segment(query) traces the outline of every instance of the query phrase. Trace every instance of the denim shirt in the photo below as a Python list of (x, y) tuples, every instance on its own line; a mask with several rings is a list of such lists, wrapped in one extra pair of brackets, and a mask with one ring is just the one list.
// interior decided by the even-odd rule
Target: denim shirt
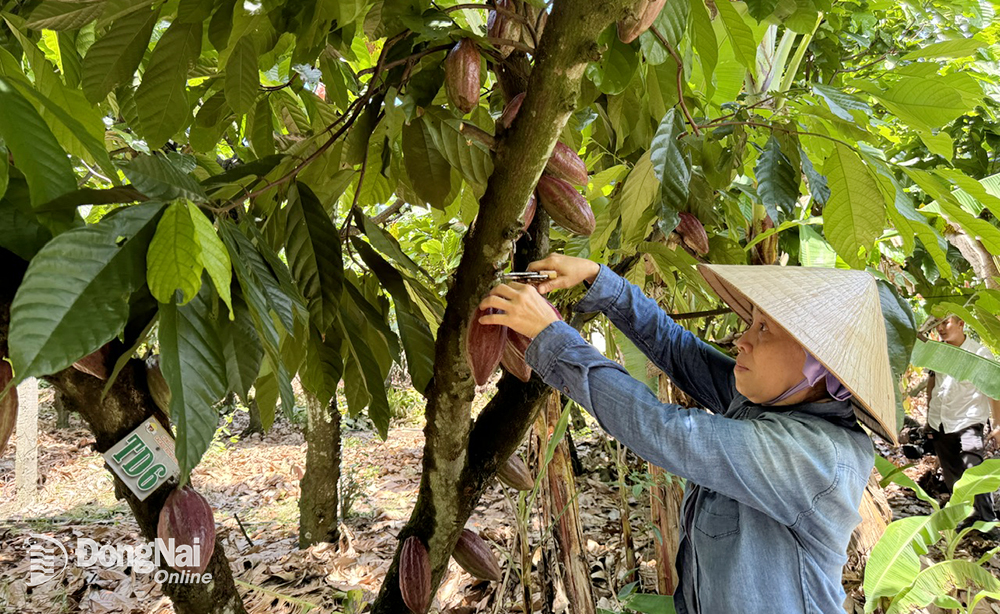
[(647, 385), (631, 377), (621, 365), (605, 357), (562, 320), (551, 323), (530, 343), (525, 359), (547, 384), (565, 393), (594, 416), (605, 430), (646, 460), (688, 480), (682, 505), (679, 549), (676, 563), (681, 581), (674, 596), (678, 614), (707, 614), (842, 613), (846, 595), (841, 582), (851, 532), (861, 519), (858, 509), (874, 460), (874, 445), (858, 424), (849, 400), (766, 407), (755, 404), (735, 390), (734, 361), (679, 325), (637, 287), (602, 265), (594, 282), (574, 311), (601, 312), (682, 390), (711, 412), (660, 402)]

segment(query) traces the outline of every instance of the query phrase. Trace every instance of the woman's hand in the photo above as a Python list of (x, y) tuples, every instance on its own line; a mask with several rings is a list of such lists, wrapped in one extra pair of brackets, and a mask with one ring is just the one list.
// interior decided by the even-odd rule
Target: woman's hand
[(503, 313), (479, 316), (480, 324), (504, 325), (529, 338), (534, 338), (551, 323), (560, 319), (553, 308), (539, 293), (533, 285), (512, 282), (494, 287), (489, 295), (479, 305), (479, 309), (484, 310), (491, 307), (503, 311)]
[(538, 293), (544, 294), (557, 289), (566, 289), (571, 288), (585, 280), (592, 284), (600, 268), (599, 264), (587, 259), (567, 256), (553, 252), (545, 258), (531, 263), (527, 267), (527, 271), (554, 270), (557, 275), (553, 280), (537, 284)]

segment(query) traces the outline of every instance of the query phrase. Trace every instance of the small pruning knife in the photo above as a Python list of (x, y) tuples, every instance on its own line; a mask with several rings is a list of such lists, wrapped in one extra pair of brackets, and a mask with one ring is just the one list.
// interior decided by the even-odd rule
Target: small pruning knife
[(556, 271), (550, 270), (545, 270), (534, 272), (519, 272), (505, 273), (501, 275), (502, 281), (516, 281), (522, 283), (537, 283), (553, 279), (557, 276)]

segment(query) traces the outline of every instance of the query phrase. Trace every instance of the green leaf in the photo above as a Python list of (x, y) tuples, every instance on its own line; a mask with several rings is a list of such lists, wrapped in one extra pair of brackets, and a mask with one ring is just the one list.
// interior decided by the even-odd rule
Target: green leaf
[[(30, 261), (41, 248), (52, 239), (52, 233), (39, 222), (36, 216), (31, 210), (28, 203), (16, 198), (0, 198), (0, 247), (8, 250), (26, 261)], [(0, 152), (0, 156), (6, 155)]]
[(687, 203), (691, 176), (690, 162), (681, 150), (677, 138), (683, 131), (683, 125), (676, 109), (671, 108), (661, 120), (650, 149), (651, 162), (656, 178), (661, 182), (663, 197), (667, 204), (678, 209)]
[(843, 259), (854, 268), (863, 268), (864, 262), (858, 254), (859, 248), (864, 247), (870, 256), (874, 241), (882, 232), (885, 216), (884, 202), (877, 185), (862, 160), (848, 147), (837, 142), (833, 153), (826, 163), (824, 172), (828, 179), (831, 196), (824, 210), (824, 234)]
[(908, 53), (901, 58), (903, 60), (957, 58), (967, 57), (973, 55), (980, 49), (989, 46), (984, 42), (975, 38), (959, 38), (961, 39), (950, 40), (934, 43)]
[(641, 253), (648, 253), (652, 258), (657, 269), (662, 277), (671, 277), (675, 270), (688, 283), (690, 287), (699, 290), (703, 297), (714, 296), (701, 274), (695, 268), (698, 262), (686, 252), (681, 249), (673, 250), (663, 244), (646, 241), (639, 244), (636, 249)]
[(888, 525), (883, 535), (872, 549), (865, 570), (863, 586), (866, 599), (865, 612), (873, 612), (882, 597), (892, 597), (912, 584), (920, 570), (920, 562), (913, 546), (914, 541), (922, 541), (922, 534), (929, 520), (929, 516), (914, 516), (895, 521)]
[(902, 76), (887, 90), (877, 95), (878, 99), (893, 113), (906, 123), (913, 127), (934, 130), (941, 128), (972, 109), (974, 103), (968, 99), (977, 91), (982, 95), (981, 88), (972, 76), (962, 71), (942, 76), (935, 73)]
[(214, 406), (226, 393), (227, 374), (223, 346), (218, 334), (214, 295), (209, 284), (203, 284), (201, 292), (187, 305), (179, 306), (172, 303), (161, 303), (158, 337), (160, 345), (160, 362), (163, 375), (171, 391), (170, 413), (177, 432), (175, 450), (181, 473), (179, 478), (182, 485), (187, 482), (191, 471), (198, 463), (212, 441), (218, 420), (218, 414)]
[(758, 22), (762, 22), (766, 18), (770, 16), (778, 5), (778, 0), (746, 0), (746, 3), (749, 15)]
[(837, 253), (821, 235), (809, 225), (800, 225), (799, 230), (799, 265), (809, 267), (820, 267), (833, 268), (837, 266)]
[(338, 306), (343, 289), (343, 265), (339, 232), (312, 191), (303, 183), (293, 183), (288, 193), (288, 204), (286, 208), (288, 235), (285, 247), (291, 274), (307, 303), (311, 320), (321, 333), (327, 332), (338, 313)]
[[(704, 0), (690, 0), (691, 16), (691, 34), (693, 38), (693, 45), (701, 63), (705, 81), (711, 87), (713, 80), (713, 74), (718, 61), (719, 44)], [(708, 100), (713, 96), (710, 90), (707, 94)]]
[[(608, 47), (598, 62), (589, 64), (586, 70), (587, 77), (599, 88), (601, 92), (610, 95), (616, 95), (621, 93), (628, 87), (639, 65), (639, 55), (632, 46), (621, 42), (613, 30), (609, 28), (606, 43)], [(602, 36), (602, 41), (606, 38)]]
[(200, 249), (199, 260), (212, 280), (220, 297), (229, 309), (231, 320), (234, 316), (231, 294), (232, 274), (232, 265), (226, 248), (219, 237), (212, 223), (204, 213), (191, 203), (187, 203), (190, 215), (194, 222), (195, 238)]
[(407, 360), (407, 366), (415, 389), (423, 394), (433, 375), (433, 362), (435, 342), (427, 322), (419, 314), (419, 309), (414, 305), (406, 288), (402, 275), (371, 248), (368, 244), (356, 237), (352, 237), (352, 243), (362, 258), (393, 298), (400, 333)]
[[(31, 205), (35, 207), (73, 190), (76, 184), (70, 160), (42, 118), (30, 103), (4, 78), (0, 76), (0, 107), (3, 111), (0, 115), (0, 135), (16, 160), (18, 169), (25, 175), (29, 188)], [(59, 220), (64, 223), (73, 220), (73, 211), (68, 215), (60, 216)]]
[(191, 115), (186, 86), (188, 65), (198, 58), (200, 53), (202, 29), (200, 22), (187, 24), (174, 22), (159, 40), (153, 51), (141, 83), (137, 89), (134, 97), (139, 119), (139, 128), (145, 137), (150, 148), (160, 148), (173, 136), (184, 128)]
[(40, 3), (31, 14), (27, 21), (27, 27), (36, 30), (46, 29), (60, 31), (78, 29), (99, 17), (104, 7), (104, 0), (85, 0), (69, 1), (47, 0)]
[(422, 274), (429, 280), (433, 281), (434, 277), (410, 258), (402, 249), (396, 238), (358, 210), (355, 214), (356, 221), (360, 217), (362, 229), (365, 235), (376, 249), (408, 269), (416, 276)]
[(426, 109), (420, 120), (424, 122), (436, 148), (452, 167), (459, 171), (468, 182), (484, 187), (493, 171), (492, 155), (487, 147), (463, 134), (460, 129), (462, 122), (435, 107)]
[(394, 360), (401, 365), (399, 340), (395, 332), (393, 332), (381, 310), (370, 302), (357, 287), (354, 282), (345, 281), (344, 285), (346, 292), (342, 300), (352, 302), (354, 307), (360, 311), (370, 324), (383, 338)]
[(826, 177), (816, 171), (810, 159), (804, 150), (800, 147), (799, 149), (802, 171), (805, 176), (808, 187), (812, 196), (813, 200), (822, 205), (826, 204), (830, 195), (830, 190), (828, 186)]
[(219, 334), (223, 349), (227, 374), (228, 390), (239, 395), (246, 405), (250, 404), (249, 392), (259, 373), (264, 351), (248, 305), (240, 292), (236, 292), (232, 297), (234, 318), (230, 321), (220, 321)]
[(910, 359), (916, 339), (916, 324), (915, 317), (907, 301), (901, 297), (892, 285), (882, 280), (877, 282), (883, 316), (885, 320), (891, 369), (894, 377), (898, 379), (907, 369), (910, 364)]
[(427, 124), (421, 120), (414, 120), (402, 127), (402, 139), (403, 159), (407, 174), (417, 195), (433, 207), (443, 210), (447, 202), (447, 197), (451, 190), (451, 169), (447, 160), (435, 146)]
[(646, 151), (638, 160), (626, 179), (619, 196), (622, 226), (622, 236), (628, 240), (638, 237), (637, 241), (642, 239), (641, 233), (649, 220), (646, 216), (648, 210), (660, 193), (660, 181), (657, 177), (651, 159), (650, 151)]
[(6, 193), (9, 181), (9, 173), (8, 152), (3, 143), (0, 143), (0, 199)]
[(344, 370), (343, 361), (341, 351), (343, 344), (339, 326), (333, 326), (322, 338), (314, 328), (307, 341), (307, 358), (300, 373), (302, 384), (305, 389), (315, 395), (322, 406), (326, 406), (335, 395), (336, 391)]
[(108, 32), (97, 39), (87, 52), (82, 65), (81, 87), (88, 100), (96, 104), (104, 100), (108, 94), (119, 84), (125, 82), (130, 83), (149, 43), (152, 32), (158, 18), (159, 9), (151, 11), (141, 10), (130, 14), (115, 21)]
[(904, 172), (926, 193), (936, 200), (921, 209), (945, 215), (950, 223), (959, 226), (968, 234), (979, 239), (991, 254), (1000, 254), (1000, 230), (987, 221), (979, 218), (964, 208), (961, 202), (951, 191), (951, 186), (936, 173), (919, 169), (904, 167)]
[(250, 135), (250, 142), (255, 155), (260, 159), (271, 157), (275, 154), (275, 148), (273, 131), (273, 114), (268, 99), (264, 97), (257, 101), (249, 129)]
[(182, 202), (170, 205), (164, 213), (157, 227), (155, 235), (149, 245), (147, 256), (147, 282), (153, 296), (161, 303), (172, 303), (176, 291), (181, 291), (182, 296), (179, 304), (184, 305), (196, 296), (201, 286), (201, 279), (204, 268), (200, 260), (200, 247), (195, 236), (195, 227), (188, 205)]
[(949, 344), (935, 341), (917, 341), (911, 358), (913, 365), (926, 368), (949, 375), (960, 381), (969, 381), (982, 393), (991, 398), (1000, 398), (1000, 364)]
[(736, 60), (749, 71), (756, 78), (756, 51), (758, 43), (755, 39), (752, 30), (745, 22), (735, 7), (735, 3), (727, 2), (719, 2), (715, 4), (724, 27), (731, 41)]
[(225, 68), (225, 94), (228, 105), (239, 117), (250, 111), (256, 99), (259, 87), (258, 58), (256, 48), (250, 35), (246, 35), (239, 39), (235, 44)]
[[(946, 561), (929, 566), (916, 576), (909, 591), (893, 600), (886, 614), (902, 614), (912, 612), (930, 604), (940, 595), (946, 595), (955, 589), (978, 589), (974, 602), (984, 597), (1000, 598), (1000, 581), (987, 570), (968, 560), (958, 559)], [(970, 610), (975, 606), (970, 604)]]
[(891, 462), (880, 455), (876, 453), (875, 458), (875, 467), (881, 476), (880, 485), (883, 488), (890, 483), (894, 483), (909, 489), (913, 491), (918, 498), (930, 505), (932, 509), (937, 510), (941, 508), (938, 502), (927, 494), (915, 481), (903, 472), (903, 468), (897, 467)]
[[(355, 382), (363, 385), (369, 396), (368, 404), (369, 416), (384, 441), (387, 437), (388, 426), (391, 415), (382, 375), (377, 362), (369, 345), (367, 338), (364, 334), (366, 326), (364, 322), (353, 322), (345, 311), (345, 306), (341, 304), (341, 317), (336, 321), (340, 323), (341, 333), (348, 341), (347, 345), (349, 361), (356, 366), (356, 374), (360, 375), (360, 381)], [(345, 381), (353, 379), (345, 376)]]
[(952, 496), (949, 500), (948, 506), (966, 503), (971, 504), (976, 495), (995, 492), (1000, 486), (1000, 459), (986, 459), (980, 464), (967, 469), (955, 485)]
[(126, 164), (121, 165), (121, 169), (136, 189), (151, 199), (164, 200), (173, 200), (183, 198), (199, 202), (207, 201), (208, 197), (203, 188), (191, 175), (183, 172), (161, 155), (139, 155)]
[(857, 121), (851, 111), (858, 111), (866, 115), (870, 115), (872, 111), (868, 104), (861, 100), (839, 89), (829, 86), (813, 83), (812, 86), (814, 92), (822, 97), (826, 102), (831, 111), (838, 117), (850, 122)]
[(787, 156), (781, 151), (781, 147), (777, 139), (772, 134), (766, 143), (763, 151), (759, 156), (757, 165), (754, 170), (758, 183), (757, 191), (762, 203), (766, 208), (774, 221), (779, 219), (777, 208), (782, 208), (787, 214), (794, 210), (799, 194), (799, 173), (792, 165)]
[(117, 335), (128, 320), (129, 294), (145, 284), (146, 274), (145, 253), (163, 206), (159, 203), (148, 203), (123, 209), (102, 219), (100, 223), (73, 229), (61, 234), (45, 245), (32, 260), (11, 306), (10, 339), (10, 355), (18, 380), (55, 373), (67, 367), (80, 358), (94, 352)]

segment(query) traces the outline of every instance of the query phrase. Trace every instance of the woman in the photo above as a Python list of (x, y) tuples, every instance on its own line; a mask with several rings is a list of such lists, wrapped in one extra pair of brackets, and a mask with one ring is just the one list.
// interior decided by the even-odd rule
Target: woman
[[(681, 580), (674, 597), (678, 614), (842, 613), (845, 597), (841, 577), (850, 535), (861, 518), (857, 512), (874, 460), (873, 442), (858, 421), (894, 442), (895, 409), (885, 330), (875, 280), (865, 272), (795, 267), (698, 265), (708, 284), (750, 325), (736, 343), (739, 354), (735, 361), (678, 325), (649, 298), (604, 265), (555, 253), (528, 266), (529, 270), (555, 270), (557, 277), (536, 287), (515, 283), (497, 286), (479, 306), (499, 308), (504, 313), (480, 317), (483, 324), (504, 324), (533, 339), (526, 353), (527, 362), (545, 382), (568, 395), (596, 417), (604, 429), (643, 458), (687, 480), (681, 518), (681, 539), (676, 563)], [(582, 281), (590, 287), (574, 311), (602, 312), (687, 394), (713, 413), (661, 403), (646, 385), (630, 377), (624, 368), (603, 356), (566, 323), (557, 319), (539, 293), (574, 286)]]

